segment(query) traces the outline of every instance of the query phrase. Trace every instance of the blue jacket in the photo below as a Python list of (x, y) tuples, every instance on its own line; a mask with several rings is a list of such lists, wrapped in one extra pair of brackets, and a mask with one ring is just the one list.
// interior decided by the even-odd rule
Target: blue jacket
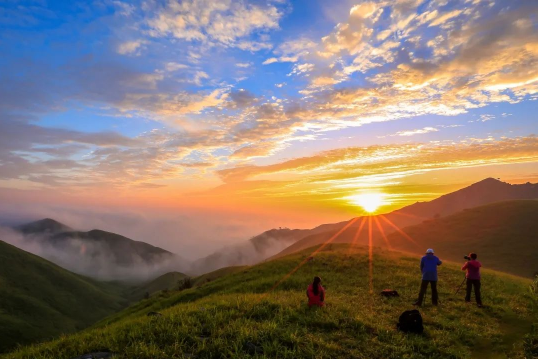
[(441, 260), (436, 256), (432, 254), (428, 254), (423, 256), (421, 260), (420, 266), (422, 274), (422, 280), (436, 281), (438, 280), (437, 271), (437, 266), (442, 264)]

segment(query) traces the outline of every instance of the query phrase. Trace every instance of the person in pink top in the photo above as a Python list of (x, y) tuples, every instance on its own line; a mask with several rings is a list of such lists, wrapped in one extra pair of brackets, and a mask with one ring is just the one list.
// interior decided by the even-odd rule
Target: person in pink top
[(309, 307), (316, 306), (323, 307), (324, 305), (325, 293), (325, 289), (321, 285), (321, 278), (316, 276), (313, 281), (313, 283), (309, 285), (307, 291), (308, 303)]
[(470, 302), (472, 288), (474, 287), (475, 296), (476, 302), (478, 307), (482, 307), (481, 294), (480, 289), (481, 285), (480, 278), (481, 280), (480, 271), (481, 263), (477, 259), (477, 253), (470, 253), (468, 257), (468, 261), (463, 265), (462, 270), (467, 270), (466, 277), (466, 294), (465, 301)]

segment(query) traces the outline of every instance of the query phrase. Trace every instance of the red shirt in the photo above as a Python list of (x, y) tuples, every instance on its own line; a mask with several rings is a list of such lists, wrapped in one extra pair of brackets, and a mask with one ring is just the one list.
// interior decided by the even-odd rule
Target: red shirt
[(462, 270), (467, 270), (466, 277), (467, 278), (473, 280), (480, 280), (480, 270), (481, 264), (479, 261), (475, 260), (471, 260), (466, 262), (462, 268)]
[(319, 286), (319, 290), (317, 296), (313, 291), (313, 284), (310, 284), (307, 290), (307, 295), (309, 300), (308, 305), (311, 306), (315, 305), (320, 306), (324, 306), (325, 291), (321, 284)]

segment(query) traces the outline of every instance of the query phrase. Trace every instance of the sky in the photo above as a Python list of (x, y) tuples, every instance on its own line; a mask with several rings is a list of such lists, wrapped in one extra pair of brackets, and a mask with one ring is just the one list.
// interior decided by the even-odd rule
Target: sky
[(103, 0), (87, 1), (9, 0), (0, 2), (0, 215), (5, 219), (54, 217), (88, 229), (100, 227), (178, 251), (203, 254), (215, 246), (242, 240), (272, 227), (311, 227), (318, 224), (344, 220), (365, 213), (354, 198), (363, 194), (382, 193), (380, 212), (431, 199), (491, 176), (511, 183), (538, 182), (538, 2), (525, 0), (462, 0), (330, 1), (312, 0), (222, 1), (200, 0), (137, 1)]

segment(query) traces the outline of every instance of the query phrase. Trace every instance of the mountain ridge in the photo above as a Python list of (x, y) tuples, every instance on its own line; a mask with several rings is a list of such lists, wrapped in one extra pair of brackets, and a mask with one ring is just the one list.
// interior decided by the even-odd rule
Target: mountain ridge
[(188, 267), (186, 260), (173, 253), (161, 248), (142, 241), (136, 241), (119, 234), (98, 229), (83, 231), (76, 230), (64, 224), (49, 218), (39, 220), (13, 227), (14, 230), (23, 235), (23, 239), (11, 242), (20, 248), (26, 249), (71, 271), (96, 278), (107, 280), (126, 280), (145, 281), (172, 270), (184, 270)]
[[(410, 226), (420, 224), (422, 221), (445, 216), (478, 206), (497, 202), (498, 198), (531, 199), (538, 199), (538, 184), (525, 183), (513, 185), (492, 178), (488, 178), (456, 191), (446, 194), (429, 202), (419, 202), (385, 214), (374, 216), (372, 233), (375, 241), (383, 245), (383, 233), (387, 235), (397, 232), (397, 228), (401, 229)], [(335, 239), (335, 243), (349, 243), (353, 241), (362, 244), (368, 243), (368, 232), (364, 229), (358, 238), (354, 238), (362, 219), (369, 217), (367, 215), (331, 225), (326, 225), (327, 231), (311, 234), (296, 242), (268, 259), (277, 258), (325, 242), (351, 221), (355, 220), (355, 223), (348, 228)], [(314, 228), (320, 229), (323, 225)]]

